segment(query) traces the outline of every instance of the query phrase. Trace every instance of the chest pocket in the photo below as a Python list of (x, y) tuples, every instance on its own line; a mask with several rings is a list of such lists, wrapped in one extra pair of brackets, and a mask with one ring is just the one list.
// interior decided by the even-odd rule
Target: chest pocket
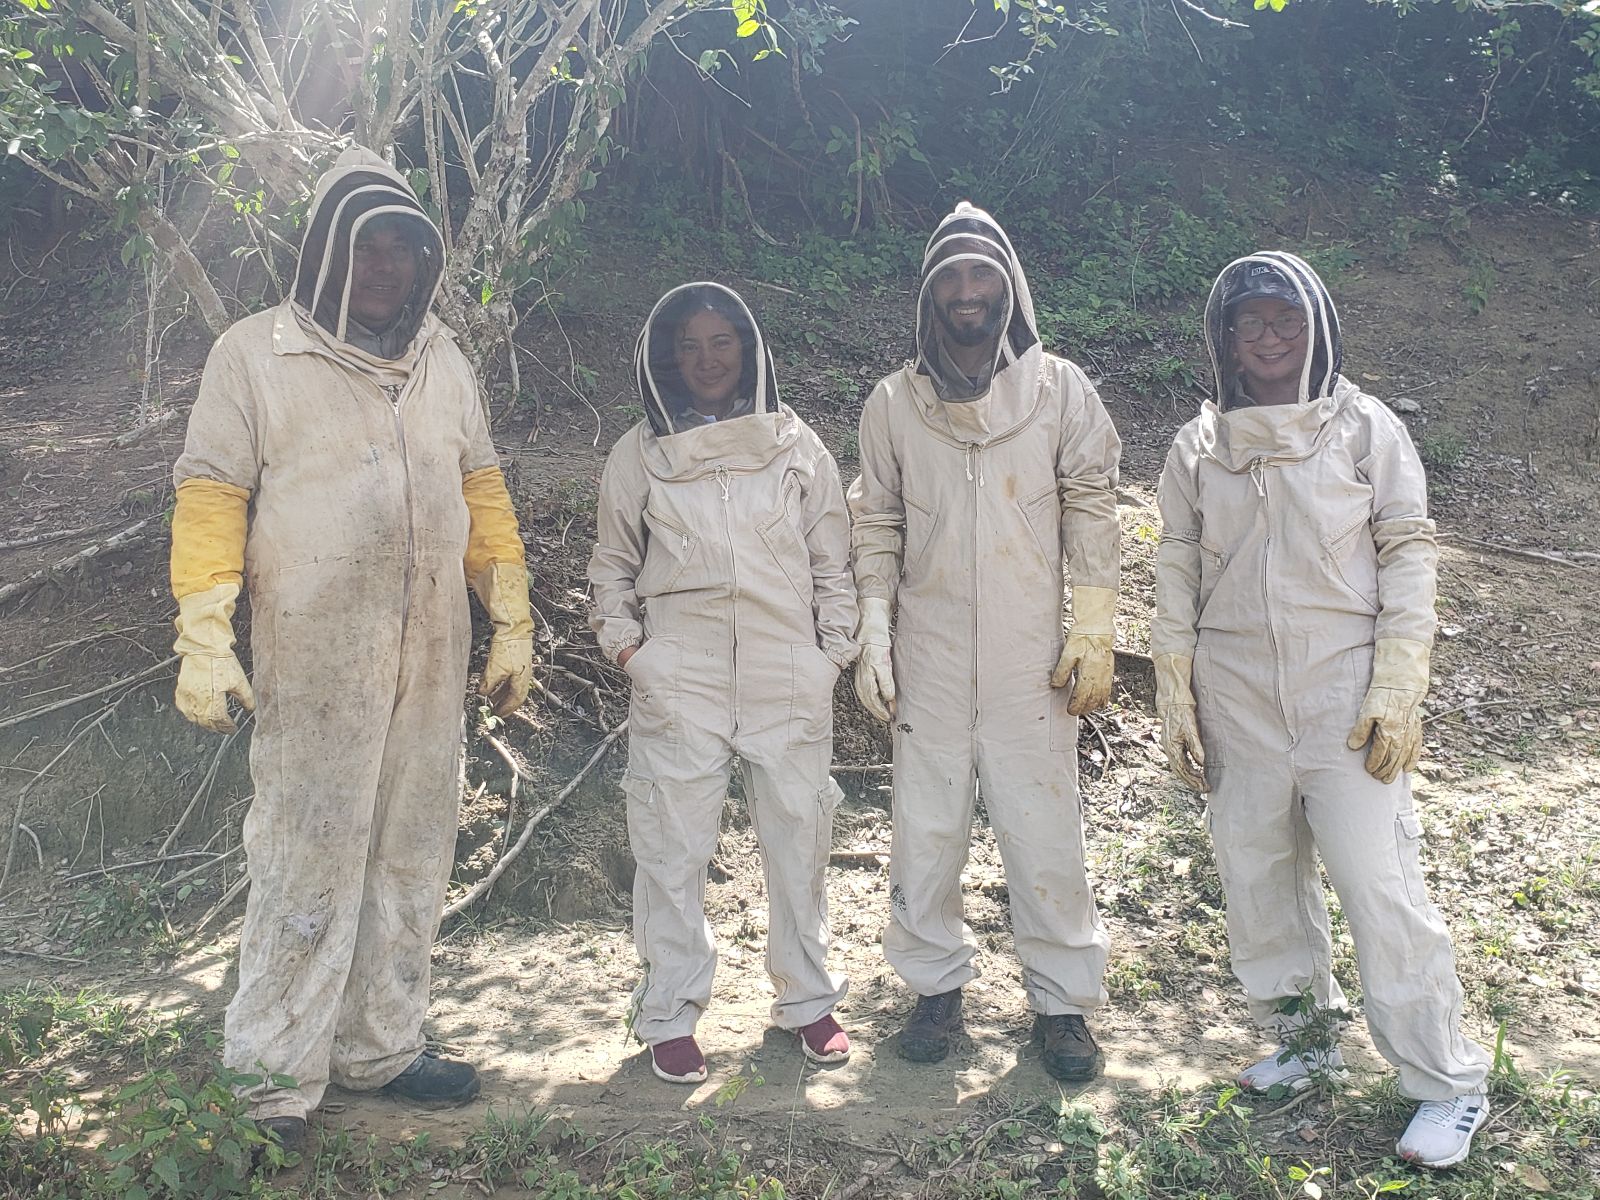
[(667, 516), (647, 506), (644, 516), (648, 536), (644, 564), (635, 585), (637, 595), (645, 598), (669, 594), (678, 586), (686, 570), (699, 552), (700, 538), (679, 519)]
[(903, 491), (902, 496), (905, 515), (905, 539), (902, 571), (907, 574), (918, 564), (928, 549), (938, 524), (938, 513), (936, 508), (912, 496), (909, 492)]
[(809, 607), (813, 600), (813, 582), (808, 548), (804, 539), (803, 526), (804, 488), (798, 474), (789, 471), (784, 478), (781, 503), (773, 514), (759, 522), (756, 531), (790, 583), (801, 603)]
[(1365, 489), (1367, 494), (1364, 502), (1341, 510), (1341, 520), (1321, 540), (1322, 556), (1331, 577), (1369, 612), (1375, 615), (1379, 610), (1376, 546), (1371, 535), (1371, 512), (1370, 489)]
[(1054, 566), (1060, 563), (1062, 558), (1061, 539), (1061, 521), (1058, 485), (1053, 484), (1017, 502), (1047, 566)]

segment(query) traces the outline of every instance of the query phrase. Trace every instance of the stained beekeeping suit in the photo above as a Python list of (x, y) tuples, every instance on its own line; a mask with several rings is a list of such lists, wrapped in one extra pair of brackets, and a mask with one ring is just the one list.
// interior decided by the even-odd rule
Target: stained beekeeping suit
[(828, 971), (825, 872), (839, 790), (830, 777), (833, 690), (839, 671), (856, 657), (856, 602), (848, 571), (848, 524), (836, 465), (819, 439), (778, 397), (770, 354), (744, 301), (720, 284), (695, 283), (672, 290), (655, 306), (637, 343), (635, 372), (648, 417), (617, 440), (603, 472), (598, 503), (598, 540), (588, 569), (593, 593), (592, 625), (607, 658), (621, 663), (632, 679), (626, 797), (630, 841), (637, 864), (634, 893), (635, 937), (644, 968), (632, 1030), (650, 1047), (656, 1074), (679, 1083), (705, 1079), (705, 1064), (693, 1033), (711, 994), (715, 952), (702, 905), (707, 866), (714, 854), (733, 757), (739, 756), (751, 819), (764, 855), (769, 911), (767, 966), (775, 988), (772, 1021), (799, 1034), (808, 1057), (837, 1062), (848, 1054), (848, 1039), (830, 1014), (845, 993), (844, 978)]
[[(318, 182), (290, 299), (237, 323), (219, 339), (208, 360), (176, 474), (171, 581), (180, 606), (178, 707), (206, 729), (232, 730), (227, 696), (256, 709), (250, 763), (256, 793), (243, 830), (251, 884), (241, 943), (240, 983), (226, 1016), (225, 1061), (234, 1069), (291, 1076), (295, 1087), (263, 1086), (251, 1094), (253, 1114), (292, 1142), (329, 1082), (435, 1100), (466, 1100), (478, 1090), (472, 1067), (422, 1055), (430, 953), (455, 849), (462, 708), (470, 646), (469, 581), (496, 628), (482, 687), (501, 713), (520, 705), (530, 685), (532, 633), (522, 543), (481, 408), (473, 369), (430, 307), (443, 268), (441, 238), (400, 175), (367, 151), (351, 150)], [(253, 693), (234, 655), (231, 617), (243, 577), (251, 597)]]
[[(1109, 939), (1098, 921), (1086, 875), (1076, 764), (1077, 716), (1107, 702), (1111, 686), (1113, 615), (1120, 572), (1116, 491), (1120, 442), (1094, 388), (1078, 367), (1039, 346), (1026, 278), (1004, 232), (989, 215), (965, 202), (941, 223), (928, 243), (917, 310), (917, 360), (880, 382), (865, 405), (860, 428), (861, 473), (851, 487), (854, 569), (863, 611), (856, 685), (864, 706), (892, 724), (894, 749), (892, 913), (882, 939), (889, 962), (921, 998), (898, 1047), (916, 1062), (942, 1059), (960, 1019), (960, 988), (975, 977), (976, 936), (962, 920), (961, 871), (967, 859), (974, 801), (980, 786), (1007, 872), (1014, 937), (1048, 1070), (1077, 1079), (1098, 1071), (1100, 1056), (1081, 1017), (1105, 1002), (1102, 979)], [(1063, 565), (1071, 572), (1072, 631), (1063, 638)]]
[(1156, 572), (1157, 615), (1152, 634), (1164, 744), (1178, 774), (1208, 796), (1209, 820), (1226, 895), (1232, 961), (1258, 1023), (1286, 1039), (1280, 1052), (1242, 1074), (1246, 1087), (1304, 1086), (1316, 1069), (1340, 1069), (1337, 1048), (1299, 1054), (1288, 1045), (1305, 1019), (1297, 999), (1307, 993), (1324, 1011), (1343, 1012), (1347, 1003), (1331, 971), (1330, 929), (1315, 859), (1319, 851), (1355, 940), (1369, 1028), (1381, 1053), (1399, 1068), (1401, 1092), (1425, 1103), (1400, 1146), (1402, 1155), (1435, 1165), (1465, 1149), (1488, 1110), (1483, 1098), (1488, 1056), (1459, 1033), (1462, 996), (1446, 927), (1424, 892), (1408, 772), (1418, 760), (1434, 615), (1436, 550), (1422, 467), (1401, 420), (1339, 373), (1343, 348), (1336, 309), (1316, 273), (1292, 254), (1262, 253), (1230, 263), (1212, 288), (1204, 322), (1218, 397), (1177, 434), (1158, 488), (1163, 527)]

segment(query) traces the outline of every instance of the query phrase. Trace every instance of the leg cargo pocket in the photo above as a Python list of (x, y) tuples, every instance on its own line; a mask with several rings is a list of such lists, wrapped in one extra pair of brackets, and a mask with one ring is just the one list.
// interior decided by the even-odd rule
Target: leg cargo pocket
[(1420, 856), (1423, 834), (1419, 819), (1412, 813), (1402, 813), (1395, 820), (1396, 845), (1400, 868), (1409, 903), (1418, 908), (1427, 905), (1426, 889), (1420, 862)]
[(655, 783), (646, 777), (629, 772), (623, 776), (622, 787), (626, 800), (626, 814), (630, 848), (636, 862), (658, 864), (665, 862), (665, 840), (659, 793)]

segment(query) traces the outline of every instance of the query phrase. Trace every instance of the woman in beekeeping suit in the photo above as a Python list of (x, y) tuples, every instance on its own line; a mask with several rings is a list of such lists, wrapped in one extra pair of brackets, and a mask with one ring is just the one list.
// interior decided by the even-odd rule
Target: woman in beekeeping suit
[(1422, 1103), (1396, 1149), (1406, 1159), (1437, 1168), (1462, 1161), (1486, 1115), (1487, 1054), (1459, 1032), (1462, 999), (1448, 931), (1424, 892), (1409, 776), (1422, 748), (1421, 704), (1428, 687), (1437, 555), (1422, 466), (1400, 419), (1340, 374), (1342, 347), (1337, 312), (1320, 278), (1294, 255), (1271, 252), (1239, 259), (1221, 272), (1209, 298), (1205, 325), (1218, 397), (1177, 434), (1157, 490), (1164, 526), (1156, 568), (1157, 616), (1151, 633), (1164, 749), (1179, 778), (1208, 796), (1209, 822), (1226, 897), (1231, 958), (1257, 1020), (1283, 1044), (1238, 1077), (1245, 1089), (1304, 1088), (1316, 1074), (1343, 1072), (1338, 1047), (1314, 1035), (1313, 1011), (1336, 1030), (1349, 1007), (1332, 972), (1328, 918), (1316, 864), (1318, 852), (1347, 915), (1357, 952), (1369, 1029), (1380, 1052), (1399, 1069), (1400, 1091)]
[(605, 654), (632, 677), (629, 765), (624, 781), (631, 846), (637, 863), (634, 891), (635, 937), (643, 968), (632, 1029), (651, 1050), (653, 1070), (662, 1079), (690, 1084), (706, 1079), (706, 1065), (693, 1032), (711, 996), (715, 951), (703, 904), (706, 870), (714, 854), (731, 766), (738, 755), (751, 819), (764, 856), (769, 910), (767, 965), (774, 986), (773, 1021), (798, 1033), (806, 1057), (819, 1062), (844, 1061), (850, 1041), (832, 1014), (847, 989), (843, 978), (826, 970), (828, 933), (825, 875), (839, 790), (831, 778), (832, 694), (839, 671), (855, 659), (856, 598), (848, 566), (849, 527), (837, 465), (814, 432), (778, 399), (771, 354), (741, 297), (717, 283), (693, 283), (670, 290), (655, 306), (636, 345), (636, 374), (647, 416), (614, 444), (603, 473), (598, 503), (598, 540), (588, 569), (593, 595), (592, 624)]

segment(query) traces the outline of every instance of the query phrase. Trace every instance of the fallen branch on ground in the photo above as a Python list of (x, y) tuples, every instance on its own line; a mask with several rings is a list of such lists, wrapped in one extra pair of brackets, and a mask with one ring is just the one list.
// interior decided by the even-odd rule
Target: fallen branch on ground
[(214, 855), (207, 851), (187, 851), (138, 861), (99, 867), (89, 871), (63, 877), (56, 882), (71, 883), (110, 875), (115, 873), (153, 866), (158, 868), (172, 862), (200, 857), (219, 859), (227, 855)]
[(1554, 564), (1579, 569), (1595, 569), (1595, 564), (1600, 562), (1600, 554), (1579, 551), (1571, 552), (1566, 556), (1478, 539), (1451, 531), (1436, 535), (1439, 541), (1456, 541), (1468, 546), (1531, 561)]
[(115, 681), (93, 691), (38, 707), (0, 721), (0, 729), (4, 729), (99, 696), (124, 686), (134, 684), (157, 672), (170, 666), (178, 661), (179, 656), (175, 654), (136, 674)]
[(7, 551), (45, 544), (66, 538), (94, 532), (104, 526), (87, 526), (77, 528), (60, 530), (27, 536), (6, 542), (0, 542), (0, 552)]
[[(448, 917), (460, 913), (485, 895), (509, 866), (526, 847), (535, 828), (575, 790), (628, 728), (629, 722), (625, 719), (603, 739), (579, 771), (550, 802), (531, 815), (514, 845), (498, 859), (488, 873), (463, 895), (446, 906), (441, 917)], [(513, 768), (519, 776), (525, 777), (520, 769), (513, 764)]]
[(0, 587), (0, 604), (31, 592), (53, 577), (75, 568), (100, 555), (123, 548), (140, 540), (146, 527), (161, 519), (161, 515), (153, 515), (142, 519), (101, 541), (93, 543), (49, 566), (42, 568), (24, 579)]
[(143, 424), (136, 426), (112, 439), (111, 444), (114, 448), (124, 449), (135, 445), (153, 433), (166, 427), (187, 414), (187, 410), (174, 408)]

